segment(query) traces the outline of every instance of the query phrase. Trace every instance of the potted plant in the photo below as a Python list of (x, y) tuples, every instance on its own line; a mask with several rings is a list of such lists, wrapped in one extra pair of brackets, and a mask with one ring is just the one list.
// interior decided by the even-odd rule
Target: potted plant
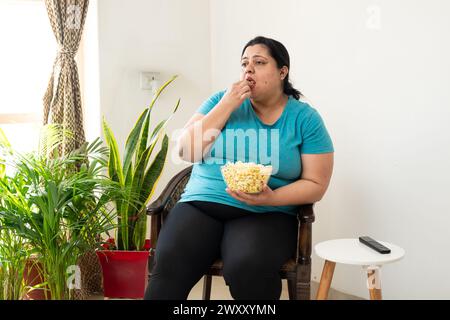
[(57, 149), (61, 140), (57, 139), (55, 144), (43, 152), (32, 153), (24, 155), (16, 154), (10, 162), (11, 173), (5, 174), (0, 180), (0, 221), (2, 233), (8, 232), (19, 238), (28, 249), (28, 258), (32, 257), (32, 265), (36, 267), (43, 281), (40, 285), (47, 299), (73, 299), (76, 287), (77, 267), (78, 259), (86, 252), (99, 246), (100, 242), (97, 236), (115, 227), (114, 221), (115, 211), (110, 204), (112, 199), (119, 199), (123, 191), (120, 185), (104, 175), (107, 161), (107, 151), (99, 139), (89, 144), (85, 144), (79, 149), (66, 155), (60, 155)]
[[(125, 144), (123, 161), (119, 153), (119, 148), (114, 135), (107, 123), (103, 119), (103, 129), (106, 142), (109, 150), (108, 173), (110, 178), (122, 186), (126, 190), (127, 198), (115, 199), (118, 218), (118, 224), (116, 240), (113, 247), (117, 250), (103, 250), (97, 251), (103, 270), (104, 292), (105, 297), (143, 298), (147, 281), (147, 264), (149, 252), (145, 249), (147, 224), (146, 207), (150, 200), (163, 170), (168, 149), (168, 138), (164, 131), (166, 125), (171, 116), (176, 112), (180, 103), (179, 98), (170, 117), (160, 122), (150, 134), (150, 115), (156, 101), (165, 88), (177, 78), (174, 76), (157, 90), (149, 106), (145, 109), (137, 120), (128, 137)], [(151, 162), (151, 156), (158, 142), (162, 137), (161, 148)], [(133, 204), (132, 199), (137, 197), (138, 202)]]
[[(2, 222), (0, 219), (0, 300), (16, 300), (20, 299), (25, 295), (26, 289), (24, 278), (26, 277), (27, 263), (30, 252), (30, 248), (26, 244), (24, 240), (16, 235), (15, 232), (4, 227)], [(8, 157), (12, 155), (12, 149), (10, 144), (3, 131), (0, 128), (0, 180), (4, 180), (6, 176), (6, 162), (5, 155)]]
[[(24, 287), (22, 279), (23, 271), (25, 264), (25, 259), (21, 259), (21, 250), (17, 247), (22, 247), (20, 243), (13, 233), (8, 230), (3, 229), (1, 221), (0, 222), (0, 300), (14, 300), (19, 299), (22, 295)], [(6, 167), (4, 158), (0, 155), (0, 179), (3, 179), (6, 173)], [(2, 130), (0, 128), (0, 145), (4, 146), (8, 148), (9, 144)], [(15, 259), (16, 255), (20, 259)], [(20, 253), (17, 255), (16, 252)]]

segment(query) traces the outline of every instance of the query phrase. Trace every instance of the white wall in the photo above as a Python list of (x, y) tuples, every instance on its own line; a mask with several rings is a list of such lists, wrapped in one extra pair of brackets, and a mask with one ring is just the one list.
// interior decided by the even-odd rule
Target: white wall
[(92, 141), (101, 135), (101, 121), (100, 92), (99, 47), (98, 5), (98, 0), (91, 0), (89, 6), (83, 32), (83, 36), (78, 53), (79, 59), (80, 80), (83, 102), (83, 116), (86, 140)]
[[(295, 84), (322, 115), (334, 141), (336, 151), (334, 175), (327, 196), (316, 206), (317, 220), (314, 226), (314, 243), (328, 239), (353, 237), (367, 235), (402, 246), (407, 252), (405, 260), (383, 267), (382, 272), (383, 296), (388, 299), (441, 299), (450, 297), (450, 280), (446, 275), (450, 258), (448, 229), (450, 224), (449, 184), (450, 142), (450, 129), (446, 125), (450, 117), (450, 69), (449, 18), (450, 2), (443, 0), (424, 1), (390, 0), (282, 0), (278, 1), (246, 0), (211, 0), (212, 85), (215, 90), (225, 87), (238, 77), (240, 52), (247, 41), (256, 35), (264, 35), (278, 39), (286, 45), (291, 55), (291, 75)], [(361, 268), (337, 265), (332, 286), (345, 292), (368, 298), (364, 274)], [(313, 277), (319, 281), (323, 261), (313, 256)]]
[[(125, 3), (121, 0), (98, 1), (98, 18), (101, 116), (105, 117), (116, 135), (119, 146), (124, 146), (127, 136), (138, 117), (149, 104), (152, 96), (150, 91), (141, 90), (139, 86), (139, 71), (152, 71), (161, 73), (161, 85), (175, 74), (180, 75), (165, 91), (158, 101), (152, 113), (151, 128), (170, 115), (178, 98), (181, 98), (181, 104), (177, 113), (171, 120), (167, 128), (168, 134), (183, 126), (189, 116), (210, 93), (210, 75), (209, 4), (208, 0), (185, 1), (181, 0), (130, 0)], [(188, 164), (175, 164), (170, 157), (174, 143), (170, 143), (168, 160), (154, 196), (159, 194), (172, 176)]]

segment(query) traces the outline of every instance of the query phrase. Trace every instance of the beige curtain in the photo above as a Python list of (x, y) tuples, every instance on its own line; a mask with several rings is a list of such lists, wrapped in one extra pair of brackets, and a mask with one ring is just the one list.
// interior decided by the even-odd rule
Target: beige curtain
[(71, 151), (82, 145), (85, 141), (79, 79), (77, 66), (74, 59), (78, 49), (80, 42), (88, 7), (89, 0), (45, 0), (46, 6), (52, 29), (58, 44), (58, 50), (50, 80), (44, 98), (44, 125), (49, 124), (60, 124), (64, 130), (73, 134), (73, 138), (65, 137), (61, 149), (63, 154)]

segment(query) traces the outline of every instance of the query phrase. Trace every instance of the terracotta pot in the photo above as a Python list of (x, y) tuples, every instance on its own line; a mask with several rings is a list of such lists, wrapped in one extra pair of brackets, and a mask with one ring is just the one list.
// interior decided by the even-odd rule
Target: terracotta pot
[[(38, 262), (36, 258), (29, 258), (25, 265), (24, 271), (24, 275), (23, 275), (26, 286), (35, 286), (40, 284), (44, 282), (44, 279), (42, 273), (42, 263)], [(51, 299), (50, 291), (47, 286), (40, 288), (32, 289), (24, 295), (24, 300), (42, 300)], [(47, 297), (45, 296), (47, 292)]]

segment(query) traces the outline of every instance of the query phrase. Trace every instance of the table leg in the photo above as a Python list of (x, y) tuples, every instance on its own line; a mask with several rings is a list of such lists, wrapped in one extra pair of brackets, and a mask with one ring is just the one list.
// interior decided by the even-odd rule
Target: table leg
[(368, 281), (367, 282), (368, 287), (371, 301), (372, 300), (382, 300), (381, 282), (380, 275), (380, 267), (378, 266), (372, 266), (367, 268)]
[(325, 263), (323, 269), (319, 286), (316, 299), (319, 300), (325, 300), (328, 298), (328, 294), (332, 280), (336, 262), (325, 260)]

